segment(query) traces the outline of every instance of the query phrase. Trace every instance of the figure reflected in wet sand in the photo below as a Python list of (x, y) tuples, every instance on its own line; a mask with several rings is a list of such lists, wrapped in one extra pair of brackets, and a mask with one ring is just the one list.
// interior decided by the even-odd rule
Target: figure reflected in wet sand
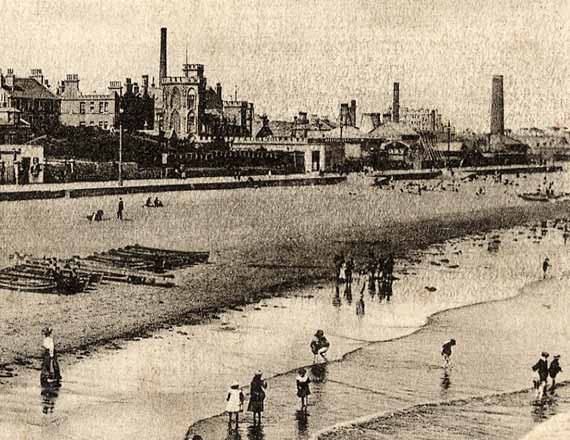
[(308, 373), (305, 368), (300, 368), (297, 375), (296, 379), (297, 395), (301, 401), (301, 411), (306, 412), (308, 405), (308, 397), (311, 393), (309, 383), (310, 385), (310, 377)]
[(447, 392), (451, 385), (450, 373), (449, 370), (445, 369), (443, 371), (443, 376), (442, 376), (440, 385), (441, 387), (441, 396), (439, 396), (443, 399), (447, 399)]
[(55, 402), (58, 396), (58, 392), (59, 388), (57, 387), (52, 387), (49, 386), (42, 388), (41, 394), (42, 398), (42, 412), (45, 414), (51, 414), (54, 412)]
[(328, 361), (326, 355), (330, 347), (330, 344), (324, 334), (323, 330), (318, 330), (311, 341), (310, 346), (311, 350), (314, 355), (314, 363), (317, 363), (319, 355), (326, 363)]
[(333, 297), (332, 304), (335, 307), (339, 307), (343, 304), (342, 303), (340, 295), (340, 289), (338, 284), (335, 284), (335, 293)]
[(41, 387), (59, 387), (62, 379), (54, 342), (52, 335), (52, 329), (46, 326), (42, 331), (44, 338), (42, 345), (44, 350), (40, 380)]
[(245, 398), (243, 393), (239, 387), (239, 382), (235, 381), (231, 386), (228, 392), (226, 399), (226, 411), (229, 416), (228, 425), (231, 430), (232, 420), (235, 419), (235, 427), (237, 431), (239, 424), (239, 414), (243, 409), (243, 403)]
[(265, 391), (267, 388), (267, 382), (263, 380), (262, 371), (257, 371), (254, 376), (251, 382), (250, 387), (250, 398), (248, 406), (248, 411), (253, 413), (253, 425), (261, 424), (262, 413), (264, 412), (264, 402), (266, 395)]

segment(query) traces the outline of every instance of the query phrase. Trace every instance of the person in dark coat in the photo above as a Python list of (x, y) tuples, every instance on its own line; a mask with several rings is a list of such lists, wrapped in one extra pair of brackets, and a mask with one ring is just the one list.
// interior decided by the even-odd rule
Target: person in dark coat
[(124, 203), (122, 199), (123, 198), (119, 198), (118, 208), (117, 213), (117, 217), (119, 220), (123, 220)]
[(346, 263), (345, 272), (346, 280), (346, 284), (351, 286), (352, 282), (352, 276), (354, 269), (354, 261), (352, 257), (349, 257)]
[(546, 257), (544, 261), (542, 266), (543, 272), (543, 279), (546, 279), (547, 272), (551, 265), (548, 257)]
[(549, 367), (549, 368), (548, 372), (552, 382), (550, 390), (550, 391), (553, 395), (555, 390), (556, 384), (556, 375), (563, 371), (562, 370), (559, 363), (560, 355), (555, 355)]
[(443, 358), (444, 364), (444, 368), (448, 368), (450, 365), (450, 360), (452, 353), (452, 347), (456, 345), (456, 343), (455, 339), (450, 339), (450, 340), (443, 344), (441, 354)]
[(248, 411), (253, 413), (253, 424), (255, 425), (257, 419), (257, 424), (261, 425), (261, 420), (262, 414), (264, 410), (264, 402), (266, 395), (265, 390), (267, 387), (267, 383), (263, 380), (262, 371), (257, 371), (254, 376), (251, 382), (250, 387), (250, 398), (248, 406)]
[(537, 362), (531, 369), (537, 374), (534, 380), (534, 387), (536, 391), (536, 399), (541, 400), (544, 394), (549, 373), (548, 363), (547, 359), (550, 355), (546, 352), (542, 352), (541, 357)]

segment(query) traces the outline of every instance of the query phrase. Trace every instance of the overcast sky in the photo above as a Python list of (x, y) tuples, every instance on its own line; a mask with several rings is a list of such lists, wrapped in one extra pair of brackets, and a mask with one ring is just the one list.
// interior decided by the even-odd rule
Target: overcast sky
[(0, 0), (0, 68), (13, 67), (18, 75), (28, 74), (31, 68), (40, 67), (53, 84), (69, 73), (79, 73), (82, 91), (105, 90), (109, 80), (131, 77), (139, 81), (142, 74), (158, 77), (160, 26), (168, 27), (168, 75), (180, 75), (187, 44), (189, 63), (204, 63), (209, 85), (222, 82), (225, 95), (232, 95), (237, 84), (239, 98), (254, 101), (257, 112), (289, 118), (299, 110), (336, 116), (340, 102), (358, 99), (358, 111), (383, 111), (390, 105), (392, 82), (400, 81), (401, 106), (439, 108), (445, 119), (460, 127), (489, 130), (491, 75), (505, 75), (506, 127), (563, 125), (570, 126), (570, 0), (479, 0), (475, 1), (447, 0), (418, 1), (392, 0), (302, 0)]

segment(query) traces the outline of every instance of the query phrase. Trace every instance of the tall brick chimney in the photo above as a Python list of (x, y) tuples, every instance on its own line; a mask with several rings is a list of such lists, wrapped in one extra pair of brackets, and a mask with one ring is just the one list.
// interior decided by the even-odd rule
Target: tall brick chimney
[(163, 78), (167, 77), (167, 28), (161, 28), (160, 51), (160, 62), (159, 79), (159, 83), (162, 84)]
[(216, 93), (219, 99), (222, 100), (222, 87), (220, 82), (216, 83)]
[(398, 123), (399, 123), (400, 110), (399, 91), (399, 84), (398, 82), (394, 82), (393, 87), (393, 96), (392, 117), (392, 121)]
[(503, 75), (494, 75), (492, 81), (492, 91), (491, 114), (491, 118), (490, 131), (491, 135), (504, 135), (504, 107), (503, 84)]

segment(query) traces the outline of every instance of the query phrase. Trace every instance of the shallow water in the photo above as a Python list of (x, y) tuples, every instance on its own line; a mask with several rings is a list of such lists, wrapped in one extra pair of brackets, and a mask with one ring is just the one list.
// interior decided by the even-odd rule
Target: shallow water
[[(445, 339), (459, 334), (460, 347), (471, 338), (477, 344), (477, 335), (451, 328), (429, 333), (427, 337), (395, 339), (412, 333), (426, 323), (427, 317), (441, 310), (515, 296), (522, 285), (540, 276), (540, 264), (547, 250), (557, 275), (568, 262), (561, 231), (552, 228), (538, 241), (528, 229), (515, 230), (448, 242), (398, 261), (392, 304), (381, 302), (366, 289), (360, 297), (361, 283), (356, 279), (350, 295), (344, 287), (318, 286), (221, 314), (220, 319), (203, 325), (177, 327), (155, 333), (152, 338), (123, 343), (121, 350), (103, 348), (77, 362), (64, 362), (64, 386), (56, 393), (41, 395), (38, 377), (31, 374), (16, 378), (3, 392), (4, 398), (0, 404), (0, 431), (5, 438), (141, 438), (182, 439), (191, 424), (191, 432), (203, 433), (205, 438), (226, 438), (225, 418), (212, 417), (223, 412), (225, 391), (233, 379), (247, 385), (253, 371), (261, 368), (267, 377), (279, 375), (270, 381), (263, 433), (248, 431), (249, 415), (242, 427), (242, 436), (274, 438), (306, 438), (320, 429), (364, 415), (412, 405), (419, 402), (499, 391), (502, 383), (487, 383), (477, 370), (472, 378), (444, 378), (440, 369), (439, 348)], [(298, 414), (293, 373), (281, 374), (312, 362), (308, 343), (316, 328), (322, 328), (332, 342), (329, 359), (338, 360), (348, 353), (363, 347), (341, 362), (315, 368), (312, 372), (314, 380), (309, 417)], [(425, 381), (426, 373), (435, 380)]]

